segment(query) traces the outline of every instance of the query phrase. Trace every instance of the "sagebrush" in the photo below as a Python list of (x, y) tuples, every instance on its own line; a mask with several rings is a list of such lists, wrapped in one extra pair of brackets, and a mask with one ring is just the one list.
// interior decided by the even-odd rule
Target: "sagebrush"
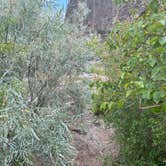
[[(79, 109), (83, 109), (84, 105), (82, 98), (81, 87), (77, 79), (78, 75), (83, 70), (87, 57), (89, 54), (85, 44), (86, 38), (79, 37), (79, 33), (74, 26), (69, 25), (63, 21), (63, 13), (58, 12), (55, 7), (54, 1), (28, 0), (17, 0), (13, 1), (7, 0), (1, 0), (0, 3), (0, 88), (0, 165), (33, 165), (37, 162), (47, 165), (70, 165), (73, 158), (73, 149), (70, 145), (70, 135), (66, 123), (64, 123), (69, 111), (79, 111)], [(75, 90), (79, 95), (75, 98)]]

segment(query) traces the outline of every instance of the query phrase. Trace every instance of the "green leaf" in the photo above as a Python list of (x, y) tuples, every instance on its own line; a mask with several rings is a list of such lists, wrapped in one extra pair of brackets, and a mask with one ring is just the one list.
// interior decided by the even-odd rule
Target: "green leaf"
[(128, 90), (126, 93), (126, 97), (132, 96), (131, 95), (133, 92), (133, 90)]
[(166, 95), (165, 92), (166, 91), (158, 91), (154, 92), (153, 96), (153, 100), (157, 103), (159, 103), (164, 96)]
[(152, 0), (150, 4), (149, 3), (149, 8), (155, 13), (157, 13), (159, 8), (159, 4), (157, 0)]
[(108, 106), (108, 102), (103, 102), (100, 107), (100, 110), (104, 111), (105, 110), (106, 110)]
[(108, 105), (108, 108), (111, 110), (115, 104), (114, 102), (110, 102)]
[(143, 81), (135, 81), (134, 83), (137, 87), (142, 88), (144, 88), (144, 84)]
[(166, 103), (165, 101), (162, 105), (163, 112), (164, 111), (166, 111)]
[(166, 20), (160, 20), (159, 22), (164, 26), (166, 26)]
[(122, 109), (124, 105), (124, 101), (123, 100), (119, 100), (118, 102), (118, 106), (121, 110)]
[(33, 128), (31, 128), (32, 133), (36, 140), (37, 139), (39, 142), (40, 140), (40, 139), (37, 135)]
[(148, 60), (149, 65), (152, 67), (156, 64), (156, 59), (150, 55), (150, 56)]
[(161, 38), (160, 37), (159, 43), (162, 45), (166, 44), (166, 36), (165, 36)]
[(166, 81), (165, 70), (165, 68), (164, 67), (160, 65), (161, 66), (158, 66), (154, 67), (152, 71), (152, 75), (151, 78), (155, 81)]
[(142, 98), (145, 99), (151, 99), (151, 90), (146, 90), (142, 92)]

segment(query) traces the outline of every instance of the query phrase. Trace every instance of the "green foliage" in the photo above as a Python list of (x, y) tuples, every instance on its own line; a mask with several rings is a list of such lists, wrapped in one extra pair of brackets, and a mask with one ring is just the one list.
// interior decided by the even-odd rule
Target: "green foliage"
[[(159, 3), (154, 0), (148, 5), (146, 12), (132, 22), (124, 22), (117, 25), (108, 38), (106, 42), (106, 50), (110, 53), (105, 56), (100, 56), (107, 67), (108, 70), (106, 75), (110, 77), (110, 81), (93, 83), (93, 87), (97, 88), (97, 92), (93, 96), (93, 111), (97, 114), (103, 114), (106, 120), (113, 121), (118, 133), (117, 135), (121, 148), (119, 159), (119, 165), (136, 165), (140, 166), (149, 165), (166, 165), (166, 146), (165, 142), (166, 134), (166, 122), (165, 124), (166, 113), (166, 43), (165, 39), (166, 35), (166, 22), (165, 1)], [(117, 69), (119, 73), (115, 73)]]
[(1, 165), (10, 165), (14, 166), (21, 165), (34, 165), (33, 161), (37, 160), (37, 159), (41, 158), (43, 163), (47, 163), (52, 164), (58, 163), (58, 165), (69, 165), (73, 154), (72, 149), (69, 144), (69, 140), (70, 136), (66, 124), (63, 123), (64, 116), (64, 110), (58, 110), (61, 109), (56, 107), (48, 108), (40, 108), (40, 113), (36, 114), (33, 109), (28, 108), (20, 93), (17, 93), (12, 86), (13, 85), (8, 85), (7, 91), (5, 97), (7, 98), (5, 107), (1, 108), (0, 113), (0, 120), (1, 124), (0, 129), (1, 140), (0, 138), (1, 150), (0, 160)]
[(70, 26), (63, 22), (63, 16), (57, 10), (54, 14), (55, 9), (53, 0), (48, 2), (39, 0), (16, 0), (12, 1), (8, 0), (1, 0), (0, 3), (0, 88), (0, 165), (10, 165), (14, 166), (23, 165), (35, 165), (39, 160), (45, 165), (70, 165), (73, 158), (73, 149), (70, 145), (70, 134), (68, 130), (67, 124), (63, 122), (67, 120), (68, 111), (78, 111), (82, 110), (84, 106), (83, 97), (80, 86), (76, 78), (83, 69), (84, 65), (89, 54), (88, 49), (86, 49), (86, 39), (79, 37), (79, 33), (74, 26)]

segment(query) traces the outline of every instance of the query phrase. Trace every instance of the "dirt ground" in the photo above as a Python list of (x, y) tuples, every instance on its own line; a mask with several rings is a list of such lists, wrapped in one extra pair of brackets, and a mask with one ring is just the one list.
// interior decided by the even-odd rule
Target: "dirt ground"
[(81, 119), (76, 122), (71, 126), (69, 127), (72, 132), (73, 137), (72, 144), (75, 148), (77, 152), (76, 156), (73, 163), (74, 166), (102, 166), (103, 158), (111, 155), (115, 159), (118, 155), (118, 146), (115, 141), (115, 132), (112, 126), (107, 127), (105, 126), (103, 121), (96, 118), (90, 111), (86, 111)]

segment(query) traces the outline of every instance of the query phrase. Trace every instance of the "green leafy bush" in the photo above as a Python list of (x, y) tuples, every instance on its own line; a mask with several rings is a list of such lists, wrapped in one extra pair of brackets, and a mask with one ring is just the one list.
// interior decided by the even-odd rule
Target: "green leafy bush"
[[(140, 166), (153, 165), (166, 165), (166, 107), (166, 28), (166, 22), (165, 1), (159, 3), (158, 1), (154, 0), (148, 4), (146, 11), (139, 17), (132, 22), (127, 21), (119, 24), (116, 27), (111, 33), (106, 43), (108, 52), (107, 56), (100, 56), (107, 67), (107, 75), (110, 79), (110, 81), (93, 83), (93, 87), (97, 88), (97, 92), (93, 94), (93, 111), (97, 114), (103, 114), (107, 121), (112, 121), (116, 127), (117, 135), (121, 148), (119, 156), (119, 165), (136, 165)], [(118, 72), (116, 78), (112, 80), (111, 75), (115, 76), (118, 67)]]

